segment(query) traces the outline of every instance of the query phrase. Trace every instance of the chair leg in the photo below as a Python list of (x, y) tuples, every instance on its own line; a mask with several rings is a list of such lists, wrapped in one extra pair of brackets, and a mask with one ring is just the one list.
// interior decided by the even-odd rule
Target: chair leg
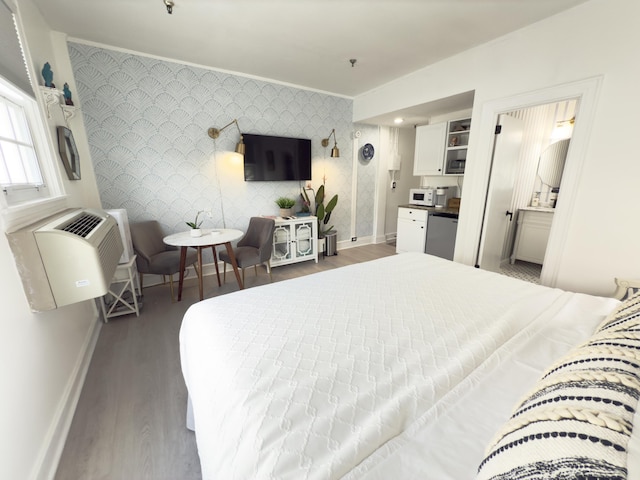
[(223, 262), (223, 269), (224, 267), (223, 276), (223, 283), (226, 283), (226, 264), (227, 266), (226, 262)]
[(143, 284), (143, 275), (145, 275), (141, 272), (139, 272), (140, 290), (140, 294), (142, 294)]
[(255, 266), (254, 264), (254, 270), (256, 277), (258, 274), (257, 267), (257, 263)]
[(174, 294), (173, 279), (173, 275), (170, 275), (169, 278), (170, 287), (171, 299), (172, 303), (175, 303)]
[(243, 268), (241, 268), (242, 272), (242, 283), (244, 286), (245, 282), (245, 269)]
[(271, 271), (270, 260), (267, 260), (266, 264), (267, 270), (269, 274), (270, 278), (270, 282), (272, 282), (272, 276)]

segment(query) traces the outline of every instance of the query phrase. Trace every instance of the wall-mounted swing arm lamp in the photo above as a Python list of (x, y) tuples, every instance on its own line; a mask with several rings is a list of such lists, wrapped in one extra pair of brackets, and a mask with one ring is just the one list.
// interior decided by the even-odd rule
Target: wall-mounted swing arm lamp
[(172, 14), (172, 11), (175, 4), (173, 0), (164, 0), (164, 3), (166, 7), (167, 11), (168, 14)]
[(329, 141), (332, 135), (333, 135), (334, 141), (334, 146), (331, 150), (331, 155), (329, 155), (333, 158), (338, 158), (339, 156), (339, 150), (337, 146), (337, 142), (334, 128), (331, 132), (327, 139), (322, 139), (321, 143), (323, 147), (327, 147), (329, 145)]
[(238, 125), (237, 119), (234, 120), (220, 129), (212, 127), (208, 129), (208, 134), (211, 138), (216, 139), (219, 137), (220, 133), (232, 125), (235, 124), (239, 134), (240, 134), (240, 139), (236, 146), (235, 152), (244, 155), (245, 151), (245, 145), (243, 141), (243, 137)]

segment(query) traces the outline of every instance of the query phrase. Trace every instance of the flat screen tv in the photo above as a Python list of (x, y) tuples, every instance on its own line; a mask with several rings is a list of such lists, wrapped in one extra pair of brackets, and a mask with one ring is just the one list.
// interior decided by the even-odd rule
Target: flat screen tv
[(300, 180), (311, 180), (311, 139), (281, 137), (252, 134), (243, 134), (245, 146), (244, 161), (244, 173), (245, 181), (277, 181)]

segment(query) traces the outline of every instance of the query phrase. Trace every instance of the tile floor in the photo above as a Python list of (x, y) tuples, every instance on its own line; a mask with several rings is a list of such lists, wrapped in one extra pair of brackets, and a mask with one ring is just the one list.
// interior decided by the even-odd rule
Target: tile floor
[(501, 273), (505, 275), (527, 281), (532, 283), (539, 284), (540, 282), (540, 276), (542, 265), (517, 260), (513, 265), (508, 263), (501, 268)]

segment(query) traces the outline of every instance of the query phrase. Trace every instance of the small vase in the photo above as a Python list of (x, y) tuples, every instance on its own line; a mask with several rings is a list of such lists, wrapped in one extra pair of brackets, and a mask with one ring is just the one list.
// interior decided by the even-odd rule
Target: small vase
[(200, 229), (191, 229), (190, 232), (190, 236), (193, 237), (201, 237), (202, 235), (202, 230)]

